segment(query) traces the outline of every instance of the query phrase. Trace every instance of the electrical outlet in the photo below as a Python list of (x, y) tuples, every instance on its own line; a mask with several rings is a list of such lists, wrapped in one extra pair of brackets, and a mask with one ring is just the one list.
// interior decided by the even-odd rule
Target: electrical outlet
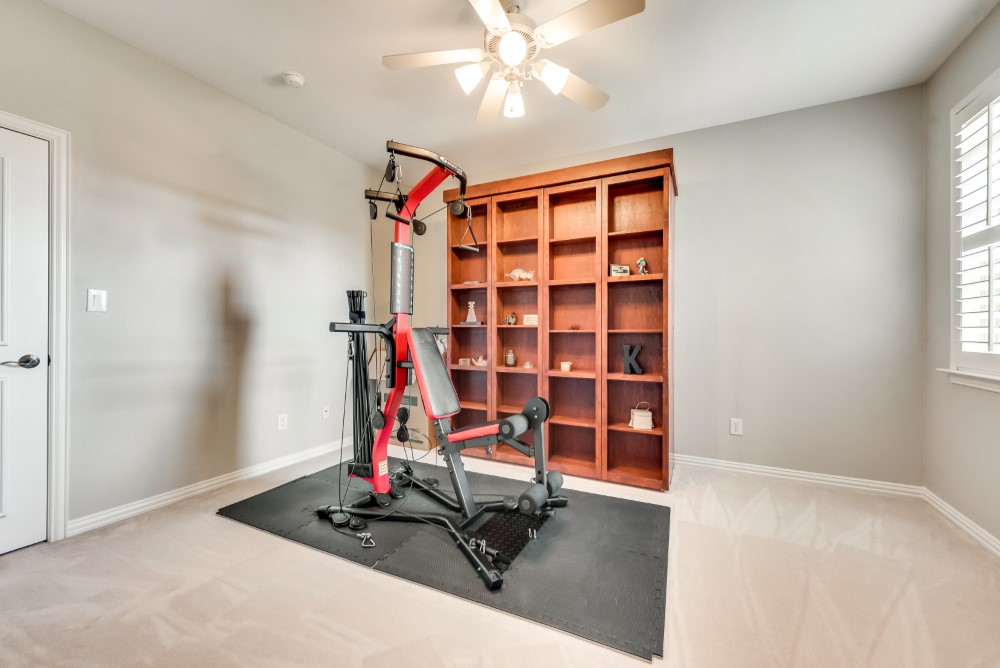
[(277, 421), (277, 427), (278, 431), (282, 431), (288, 428), (288, 413), (278, 414)]
[(741, 436), (743, 435), (743, 420), (740, 418), (730, 418), (730, 435)]
[(323, 406), (322, 409), (322, 419), (325, 420), (329, 419), (330, 415), (330, 407), (328, 406)]

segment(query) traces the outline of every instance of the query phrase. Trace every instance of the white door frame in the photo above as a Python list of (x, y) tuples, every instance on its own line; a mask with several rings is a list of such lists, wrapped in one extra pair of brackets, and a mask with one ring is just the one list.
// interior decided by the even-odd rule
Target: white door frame
[(52, 542), (65, 538), (68, 519), (68, 481), (67, 476), (69, 333), (69, 164), (70, 134), (66, 131), (11, 114), (0, 111), (0, 126), (47, 141), (49, 146), (49, 345), (51, 364), (48, 368), (48, 478), (47, 541)]

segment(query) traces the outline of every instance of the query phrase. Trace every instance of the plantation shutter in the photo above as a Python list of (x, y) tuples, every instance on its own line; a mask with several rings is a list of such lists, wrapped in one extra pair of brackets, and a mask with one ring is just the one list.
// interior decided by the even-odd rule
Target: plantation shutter
[(990, 96), (975, 101), (959, 113), (968, 119), (960, 123), (955, 139), (955, 204), (956, 266), (955, 277), (957, 342), (960, 353), (960, 367), (1000, 371), (1000, 362), (981, 356), (1000, 353), (1000, 100), (994, 85)]

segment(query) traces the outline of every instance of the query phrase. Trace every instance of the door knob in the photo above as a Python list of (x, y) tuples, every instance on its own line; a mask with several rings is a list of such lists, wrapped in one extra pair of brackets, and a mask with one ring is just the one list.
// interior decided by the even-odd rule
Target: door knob
[(0, 363), (1, 364), (7, 366), (17, 366), (28, 369), (36, 367), (40, 364), (40, 360), (37, 356), (28, 354), (22, 356), (16, 361), (7, 361)]

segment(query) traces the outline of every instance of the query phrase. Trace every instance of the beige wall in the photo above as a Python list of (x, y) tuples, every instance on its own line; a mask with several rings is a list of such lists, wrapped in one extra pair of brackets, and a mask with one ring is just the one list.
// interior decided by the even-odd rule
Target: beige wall
[(996, 8), (977, 28), (930, 79), (927, 85), (927, 203), (927, 294), (926, 327), (928, 334), (927, 358), (923, 367), (926, 384), (926, 483), (929, 489), (996, 536), (1000, 536), (1000, 394), (951, 384), (945, 375), (933, 369), (949, 367), (952, 304), (950, 298), (951, 263), (950, 258), (950, 115), (953, 108), (1000, 67), (1000, 8)]
[[(345, 288), (367, 286), (368, 234), (362, 190), (371, 176), (360, 164), (208, 87), (44, 5), (28, 0), (4, 0), (0, 5), (0, 109), (72, 132), (71, 241), (70, 518), (78, 518), (340, 438), (346, 342), (326, 332), (329, 320), (346, 316)], [(86, 288), (107, 289), (109, 310), (106, 314), (85, 313)], [(275, 416), (288, 412), (290, 428), (278, 434)], [(321, 405), (332, 406), (332, 419), (321, 421)]]
[[(903, 483), (921, 484), (924, 257), (923, 90), (917, 87), (659, 139), (547, 163), (469, 175), (473, 183), (669, 147), (674, 147), (680, 192), (677, 202), (675, 258), (675, 421), (677, 453)], [(435, 239), (426, 236), (418, 256), (418, 309), (424, 322), (444, 322), (445, 248), (442, 224)], [(744, 418), (744, 437), (728, 435), (728, 417)]]

